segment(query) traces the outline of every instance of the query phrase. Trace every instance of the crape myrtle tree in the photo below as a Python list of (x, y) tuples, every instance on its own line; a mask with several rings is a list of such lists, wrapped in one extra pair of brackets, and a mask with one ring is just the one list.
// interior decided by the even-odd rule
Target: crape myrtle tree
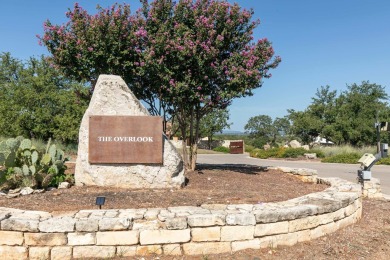
[(144, 0), (142, 9), (131, 16), (129, 6), (116, 5), (108, 9), (99, 8), (98, 14), (94, 16), (89, 15), (78, 5), (67, 14), (70, 21), (64, 25), (52, 25), (48, 20), (45, 24), (45, 33), (40, 39), (53, 55), (53, 62), (68, 75), (81, 79), (89, 79), (92, 83), (100, 73), (110, 73), (122, 76), (136, 95), (152, 106), (151, 113), (173, 116), (179, 123), (182, 138), (189, 141), (190, 153), (183, 146), (183, 157), (187, 168), (194, 169), (197, 156), (197, 142), (200, 136), (199, 127), (201, 118), (216, 109), (225, 109), (236, 98), (252, 95), (252, 90), (261, 86), (263, 79), (271, 76), (269, 70), (276, 67), (280, 61), (279, 57), (273, 58), (274, 52), (270, 42), (266, 38), (253, 42), (253, 31), (259, 25), (259, 21), (252, 21), (253, 11), (240, 8), (237, 4), (231, 4), (225, 1), (203, 0), (183, 0), (176, 2), (169, 0), (156, 0), (150, 3)]
[(52, 54), (51, 58), (54, 65), (61, 70), (68, 76), (79, 81), (90, 81), (92, 89), (93, 88), (100, 74), (113, 74), (120, 75), (124, 80), (130, 84), (134, 93), (140, 98), (144, 98), (150, 93), (144, 93), (139, 84), (139, 79), (142, 75), (143, 67), (144, 63), (141, 62), (143, 53), (143, 47), (146, 40), (146, 34), (143, 29), (145, 21), (139, 14), (131, 15), (130, 6), (126, 4), (122, 5), (114, 4), (112, 7), (105, 9), (97, 5), (97, 14), (91, 15), (76, 3), (73, 9), (66, 12), (66, 17), (69, 19), (67, 23), (60, 25), (54, 25), (48, 20), (44, 22), (44, 32), (43, 36), (37, 35), (41, 44), (47, 47), (48, 51)]
[[(174, 112), (180, 126), (182, 138), (189, 141), (190, 149), (187, 167), (194, 170), (197, 156), (197, 144), (200, 134), (200, 122), (204, 116), (216, 109), (223, 109), (230, 105), (233, 99), (253, 94), (252, 90), (261, 86), (263, 78), (270, 78), (269, 69), (276, 67), (280, 61), (278, 57), (272, 60), (274, 52), (270, 43), (266, 38), (253, 43), (253, 31), (260, 22), (252, 20), (253, 11), (242, 10), (237, 4), (233, 5), (225, 1), (199, 0), (184, 0), (177, 3), (170, 0), (159, 0), (147, 5), (145, 0), (143, 11), (147, 19), (146, 28), (149, 38), (147, 50), (146, 63), (151, 65), (150, 71), (161, 85), (156, 87)], [(187, 158), (187, 151), (184, 146), (183, 152), (184, 158)]]

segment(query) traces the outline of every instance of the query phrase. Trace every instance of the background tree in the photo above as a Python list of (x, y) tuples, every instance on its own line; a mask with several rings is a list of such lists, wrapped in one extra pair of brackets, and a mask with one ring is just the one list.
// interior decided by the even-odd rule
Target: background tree
[(203, 137), (207, 137), (208, 139), (208, 148), (211, 149), (214, 135), (217, 133), (221, 133), (225, 129), (229, 129), (232, 123), (228, 123), (229, 117), (229, 111), (226, 109), (217, 109), (209, 113), (202, 118), (200, 122), (200, 136)]
[(7, 136), (13, 136), (22, 135), (29, 138), (36, 138), (46, 140), (50, 137), (66, 143), (76, 143), (78, 139), (79, 124), (86, 108), (88, 100), (84, 98), (86, 95), (86, 89), (80, 84), (74, 82), (64, 77), (54, 68), (49, 63), (43, 56), (39, 59), (35, 58), (31, 58), (25, 63), (11, 57), (10, 53), (3, 53), (0, 57), (0, 115), (0, 135)]
[[(317, 91), (316, 96), (306, 110), (300, 111), (288, 110), (288, 116), (292, 123), (292, 132), (306, 143), (312, 142), (315, 137), (320, 136), (328, 139), (338, 144), (350, 144), (355, 146), (370, 145), (374, 144), (376, 139), (374, 124), (376, 120), (377, 113), (380, 121), (389, 121), (390, 109), (386, 102), (389, 98), (383, 86), (372, 84), (367, 81), (363, 81), (360, 85), (354, 84), (347, 86), (347, 90), (342, 92), (338, 97), (336, 91), (330, 91), (328, 86), (322, 87)], [(388, 136), (384, 133), (384, 137)]]
[(253, 140), (254, 138), (253, 145), (259, 148), (268, 143), (272, 144), (276, 144), (278, 138), (280, 138), (288, 133), (289, 133), (289, 122), (287, 118), (276, 118), (274, 121), (269, 115), (258, 115), (260, 116), (251, 117), (247, 123), (244, 128)]

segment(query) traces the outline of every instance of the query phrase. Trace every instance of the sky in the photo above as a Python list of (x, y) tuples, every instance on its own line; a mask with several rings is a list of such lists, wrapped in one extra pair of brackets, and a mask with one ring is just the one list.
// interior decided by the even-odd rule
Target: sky
[[(272, 43), (276, 55), (282, 58), (280, 65), (272, 71), (272, 78), (264, 80), (262, 87), (255, 90), (253, 96), (234, 100), (229, 109), (230, 113), (231, 130), (242, 131), (250, 118), (259, 115), (268, 115), (273, 118), (287, 116), (287, 109), (302, 111), (310, 104), (318, 88), (329, 85), (331, 90), (346, 91), (348, 85), (365, 81), (382, 85), (390, 96), (390, 0), (328, 0), (324, 1), (302, 0), (238, 0), (229, 2), (237, 2), (241, 7), (254, 10), (254, 19), (260, 19), (261, 23), (254, 32), (254, 40), (268, 38)], [(38, 45), (37, 34), (43, 35), (43, 22), (48, 19), (54, 24), (64, 24), (67, 20), (65, 13), (77, 1), (65, 0), (56, 1), (50, 0), (0, 0), (0, 52), (10, 52), (13, 57), (23, 60), (33, 56), (49, 55), (45, 47)], [(93, 14), (96, 13), (96, 5), (108, 7), (115, 3), (128, 3), (134, 12), (140, 7), (139, 0), (123, 1), (111, 1), (79, 0), (79, 5)]]

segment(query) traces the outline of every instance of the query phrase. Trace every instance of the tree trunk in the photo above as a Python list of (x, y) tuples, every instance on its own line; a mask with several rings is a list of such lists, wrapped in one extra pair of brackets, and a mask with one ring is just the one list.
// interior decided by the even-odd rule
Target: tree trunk
[[(196, 108), (195, 123), (195, 136), (193, 136), (193, 139), (191, 145), (191, 170), (195, 170), (196, 167), (197, 155), (198, 146), (197, 146), (199, 138), (199, 132), (200, 118), (199, 107)], [(193, 121), (193, 116), (191, 118)]]
[(191, 150), (192, 150), (191, 163), (191, 170), (195, 170), (196, 168), (197, 155), (197, 151), (198, 147), (197, 148), (197, 143), (193, 144), (193, 146)]

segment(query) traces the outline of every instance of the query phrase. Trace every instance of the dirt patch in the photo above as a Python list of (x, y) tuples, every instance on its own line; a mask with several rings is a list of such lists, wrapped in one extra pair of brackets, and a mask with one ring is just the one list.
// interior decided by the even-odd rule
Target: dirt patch
[[(268, 170), (261, 167), (243, 165), (235, 166), (231, 165), (223, 167), (213, 166), (200, 166), (198, 170), (187, 173), (187, 185), (181, 189), (137, 189), (133, 190), (118, 188), (91, 186), (54, 190), (39, 194), (35, 194), (9, 199), (0, 196), (0, 206), (30, 210), (51, 211), (73, 211), (85, 209), (97, 209), (95, 202), (97, 196), (106, 196), (106, 202), (102, 209), (154, 208), (177, 206), (199, 206), (203, 204), (212, 204), (216, 203), (229, 204), (239, 204), (248, 203), (252, 204), (282, 201), (324, 190), (328, 186), (320, 184), (303, 183), (296, 177), (274, 170)], [(74, 169), (74, 165), (69, 165), (69, 172)]]

